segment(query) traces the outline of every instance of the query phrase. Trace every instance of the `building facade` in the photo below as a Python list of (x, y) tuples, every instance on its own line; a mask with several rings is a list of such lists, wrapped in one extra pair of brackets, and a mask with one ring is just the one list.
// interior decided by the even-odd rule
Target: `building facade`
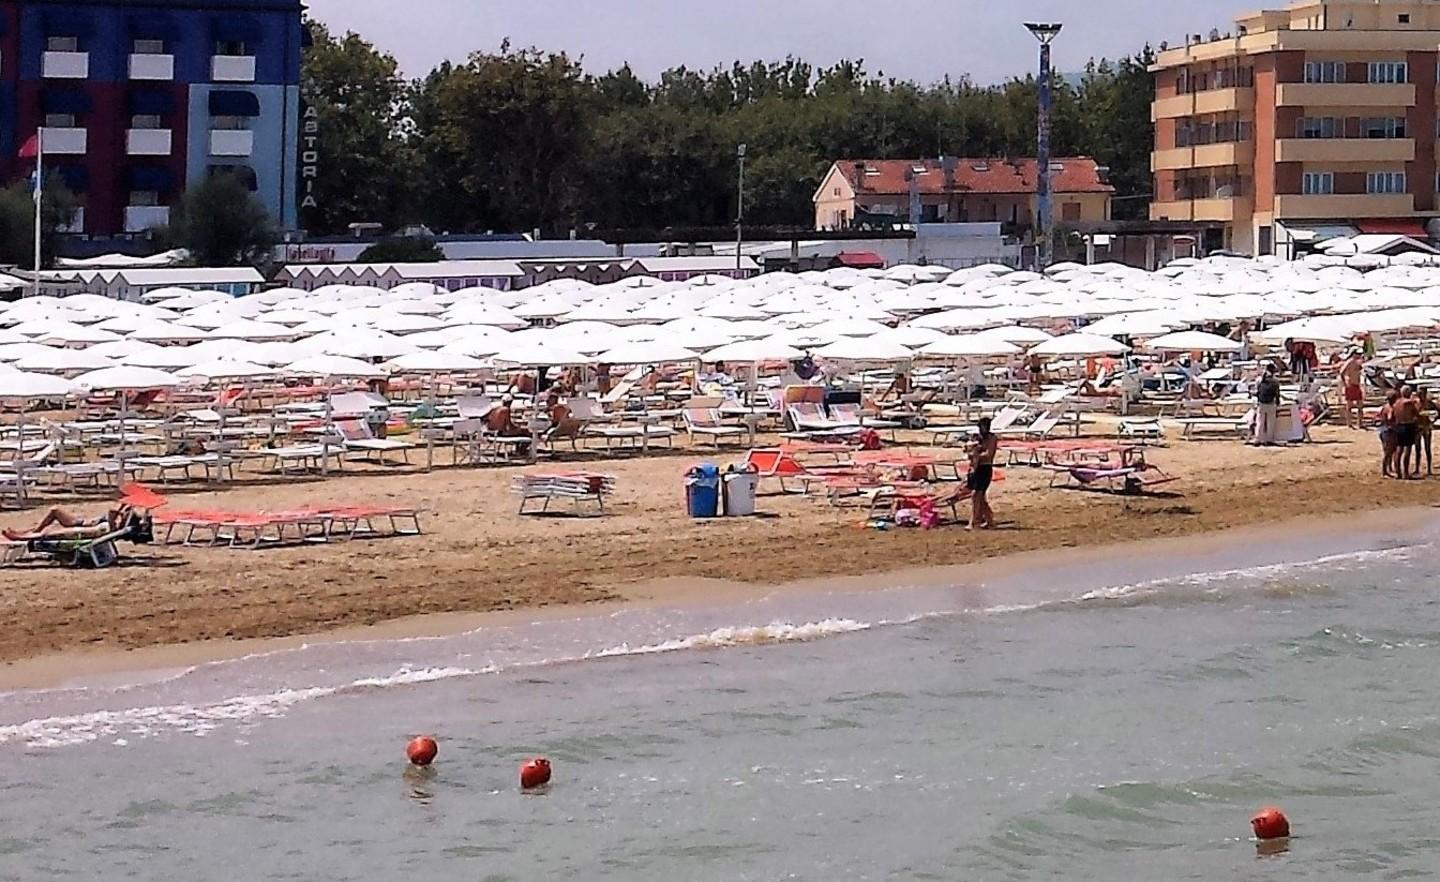
[[(941, 158), (937, 160), (841, 160), (833, 163), (814, 196), (816, 230), (845, 230), (888, 222), (909, 224), (997, 222), (1026, 230), (1033, 226), (1037, 213), (1037, 164), (1035, 160)], [(1114, 190), (1106, 178), (1106, 170), (1089, 157), (1055, 158), (1051, 164), (1054, 217), (1057, 223), (1108, 221)]]
[(1440, 214), (1437, 198), (1437, 66), (1440, 62), (1440, 3), (1422, 0), (1311, 0), (1238, 18), (1232, 34), (1188, 37), (1184, 47), (1161, 51), (1153, 68), (1156, 96), (1151, 110), (1155, 125), (1153, 220), (1221, 222), (1225, 228), (1225, 247), (1245, 253), (1293, 255), (1298, 247), (1334, 231), (1426, 236), (1428, 221)]
[(0, 0), (0, 171), (8, 182), (31, 176), (35, 159), (19, 157), (24, 143), (42, 129), (46, 174), (58, 173), (84, 206), (69, 232), (97, 238), (140, 234), (167, 221), (170, 207), (186, 186), (215, 173), (232, 173), (244, 180), (284, 229), (295, 228), (300, 109), (301, 0)]

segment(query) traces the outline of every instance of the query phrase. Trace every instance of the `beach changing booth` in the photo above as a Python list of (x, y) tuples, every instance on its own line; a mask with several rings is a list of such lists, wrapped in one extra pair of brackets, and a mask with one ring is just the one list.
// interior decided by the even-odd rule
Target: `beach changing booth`
[(719, 466), (709, 463), (701, 463), (687, 470), (685, 482), (687, 514), (692, 518), (716, 518), (719, 513), (721, 486), (721, 479)]
[(747, 465), (730, 465), (723, 476), (723, 508), (725, 517), (749, 517), (755, 514), (760, 476), (755, 466)]

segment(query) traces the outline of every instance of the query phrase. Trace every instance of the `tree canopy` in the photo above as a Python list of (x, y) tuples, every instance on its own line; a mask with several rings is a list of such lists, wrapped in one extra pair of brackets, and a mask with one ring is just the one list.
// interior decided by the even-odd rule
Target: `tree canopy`
[[(29, 182), (19, 182), (0, 191), (0, 263), (9, 264), (28, 270), (34, 268), (35, 205), (33, 192)], [(74, 218), (78, 203), (74, 193), (67, 188), (59, 175), (53, 173), (46, 176), (46, 183), (42, 194), (41, 225), (42, 267), (51, 265), (60, 229), (69, 225)]]
[(188, 188), (171, 210), (169, 228), (158, 232), (157, 239), (171, 246), (188, 250), (192, 261), (202, 266), (219, 267), (267, 263), (270, 259), (279, 234), (265, 206), (237, 176), (220, 173)]
[[(1036, 80), (1031, 77), (985, 86), (960, 77), (925, 86), (870, 71), (862, 59), (819, 68), (797, 58), (699, 70), (678, 66), (648, 83), (627, 66), (596, 75), (568, 54), (502, 44), (496, 51), (476, 52), (462, 63), (445, 63), (413, 83), (401, 82), (394, 60), (354, 33), (337, 39), (319, 26), (306, 59), (307, 102), (320, 109), (318, 206), (302, 218), (312, 233), (336, 233), (352, 222), (380, 222), (390, 229), (412, 222), (445, 232), (531, 231), (555, 237), (588, 230), (733, 223), (736, 209), (737, 144), (747, 144), (746, 218), (756, 224), (808, 226), (813, 221), (812, 194), (832, 161), (841, 158), (1033, 156), (1036, 137)], [(1056, 82), (1053, 139), (1055, 155), (1090, 155), (1111, 169), (1117, 216), (1143, 217), (1150, 186), (1150, 49), (1129, 58), (1092, 62), (1078, 79)]]

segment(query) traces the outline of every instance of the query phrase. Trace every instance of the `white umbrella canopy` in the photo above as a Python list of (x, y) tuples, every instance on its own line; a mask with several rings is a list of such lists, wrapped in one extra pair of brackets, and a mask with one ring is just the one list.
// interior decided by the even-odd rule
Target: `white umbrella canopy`
[(399, 335), (406, 335), (426, 331), (432, 331), (445, 327), (447, 323), (427, 315), (397, 312), (393, 313), (383, 310), (368, 310), (376, 315), (368, 317), (366, 323), (375, 329)]
[(425, 374), (436, 373), (457, 373), (476, 372), (488, 369), (490, 365), (479, 359), (456, 352), (436, 351), (419, 351), (406, 354), (390, 361), (386, 364), (393, 372), (402, 374), (409, 373)]
[(287, 340), (295, 338), (298, 333), (292, 329), (281, 325), (251, 320), (238, 320), (228, 322), (212, 330), (208, 336), (209, 339), (226, 339), (256, 341)]
[(297, 360), (285, 366), (286, 373), (296, 376), (320, 378), (340, 378), (379, 379), (387, 377), (390, 373), (384, 367), (357, 359), (334, 355), (322, 354), (309, 356)]
[(307, 339), (304, 343), (326, 354), (361, 359), (392, 359), (414, 351), (419, 348), (407, 342), (402, 337), (370, 328), (342, 328)]
[(1242, 347), (1241, 343), (1218, 335), (1196, 331), (1184, 331), (1152, 338), (1144, 344), (1144, 348), (1159, 352), (1238, 352)]
[(873, 337), (844, 337), (814, 351), (815, 355), (828, 359), (840, 361), (872, 363), (892, 363), (912, 360), (915, 356), (914, 352), (908, 347), (898, 343), (879, 340)]
[(0, 362), (17, 362), (25, 357), (47, 354), (57, 347), (50, 347), (43, 344), (31, 342), (0, 345)]
[(77, 386), (94, 391), (141, 391), (174, 388), (180, 384), (180, 379), (172, 374), (152, 368), (123, 365), (91, 371), (74, 378)]
[(931, 357), (970, 358), (984, 358), (1020, 355), (1023, 351), (1019, 346), (1001, 339), (980, 334), (947, 336), (923, 346), (917, 351), (920, 355)]
[(1172, 314), (1165, 314), (1153, 312), (1137, 312), (1111, 315), (1085, 327), (1083, 332), (1096, 336), (1155, 336), (1168, 333), (1184, 325), (1184, 321), (1178, 319)]
[(182, 343), (199, 341), (210, 337), (207, 332), (195, 327), (159, 320), (149, 320), (138, 324), (126, 337), (130, 340), (149, 343)]
[(492, 303), (473, 301), (458, 303), (442, 314), (445, 321), (455, 324), (476, 325), (490, 325), (512, 330), (525, 328), (530, 323), (505, 307)]
[(87, 350), (78, 350), (59, 348), (48, 348), (47, 352), (37, 352), (16, 361), (15, 366), (23, 371), (66, 373), (87, 371), (110, 367), (116, 363), (112, 360), (92, 353)]
[(72, 381), (52, 374), (30, 373), (12, 369), (0, 370), (0, 398), (10, 399), (57, 398), (71, 395), (80, 391), (80, 387)]
[[(633, 365), (642, 364), (659, 364), (694, 361), (701, 357), (693, 350), (662, 340), (636, 341), (623, 343), (598, 355), (596, 361), (600, 363)], [(714, 360), (710, 356), (706, 356), (706, 360)]]
[(874, 336), (890, 330), (888, 326), (869, 319), (857, 318), (850, 319), (836, 318), (812, 327), (811, 331), (818, 336), (827, 336), (831, 338), (848, 337), (865, 337)]
[(984, 336), (1023, 346), (1032, 345), (1050, 339), (1055, 336), (1041, 329), (1018, 325), (991, 328), (978, 332), (978, 336)]
[(1124, 354), (1130, 348), (1113, 339), (1085, 333), (1072, 333), (1052, 338), (1038, 344), (1029, 350), (1031, 354), (1046, 356), (1071, 357), (1081, 358), (1086, 357)]
[(492, 355), (492, 360), (499, 363), (524, 367), (583, 365), (593, 363), (597, 359), (566, 348), (559, 344), (533, 338), (516, 342), (508, 339), (505, 346)]
[(172, 369), (189, 367), (207, 359), (206, 354), (197, 352), (195, 347), (156, 347), (152, 350), (144, 350), (119, 358), (120, 363), (131, 366), (161, 369)]
[(920, 347), (947, 336), (938, 330), (910, 325), (903, 325), (896, 328), (888, 328), (876, 336), (888, 341), (894, 341), (913, 348)]
[(248, 362), (236, 360), (221, 359), (206, 362), (177, 370), (175, 375), (186, 378), (195, 378), (207, 380), (241, 380), (265, 378), (278, 376), (280, 373), (277, 369)]
[(262, 313), (259, 318), (269, 323), (291, 326), (300, 325), (322, 319), (320, 314), (293, 306), (285, 307)]
[(731, 362), (788, 361), (803, 358), (804, 352), (775, 338), (741, 340), (718, 347), (705, 353), (705, 360), (717, 362)]
[(245, 361), (266, 366), (275, 367), (286, 365), (306, 356), (318, 353), (297, 343), (276, 341), (272, 342), (253, 343), (245, 346), (238, 351)]
[(1278, 345), (1289, 339), (1301, 342), (1308, 342), (1324, 344), (1340, 344), (1352, 340), (1358, 331), (1352, 324), (1337, 316), (1303, 318), (1279, 324), (1253, 335), (1253, 338), (1269, 345)]
[(163, 348), (151, 343), (130, 339), (126, 339), (113, 342), (100, 344), (87, 348), (87, 352), (117, 361), (121, 361), (126, 357), (144, 352), (153, 352)]

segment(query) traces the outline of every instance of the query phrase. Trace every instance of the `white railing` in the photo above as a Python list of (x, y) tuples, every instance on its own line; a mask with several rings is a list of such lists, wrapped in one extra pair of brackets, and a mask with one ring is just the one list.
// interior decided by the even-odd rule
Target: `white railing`
[(256, 77), (256, 58), (252, 56), (217, 56), (212, 57), (212, 80), (219, 82), (254, 82)]
[(172, 151), (172, 133), (170, 129), (128, 129), (127, 134), (127, 154), (134, 156), (169, 156)]
[(129, 58), (129, 74), (131, 80), (170, 81), (174, 79), (174, 56), (169, 54), (132, 54)]
[(83, 155), (87, 152), (88, 142), (88, 131), (84, 128), (72, 128), (42, 127), (43, 146), (45, 154), (78, 155)]
[(170, 210), (168, 206), (127, 206), (124, 211), (124, 232), (144, 232), (158, 226), (162, 226), (168, 223)]
[(254, 133), (249, 130), (210, 130), (210, 155), (220, 157), (247, 157), (253, 154), (254, 140)]
[(42, 56), (42, 77), (52, 79), (89, 79), (89, 53), (83, 52), (45, 51)]

